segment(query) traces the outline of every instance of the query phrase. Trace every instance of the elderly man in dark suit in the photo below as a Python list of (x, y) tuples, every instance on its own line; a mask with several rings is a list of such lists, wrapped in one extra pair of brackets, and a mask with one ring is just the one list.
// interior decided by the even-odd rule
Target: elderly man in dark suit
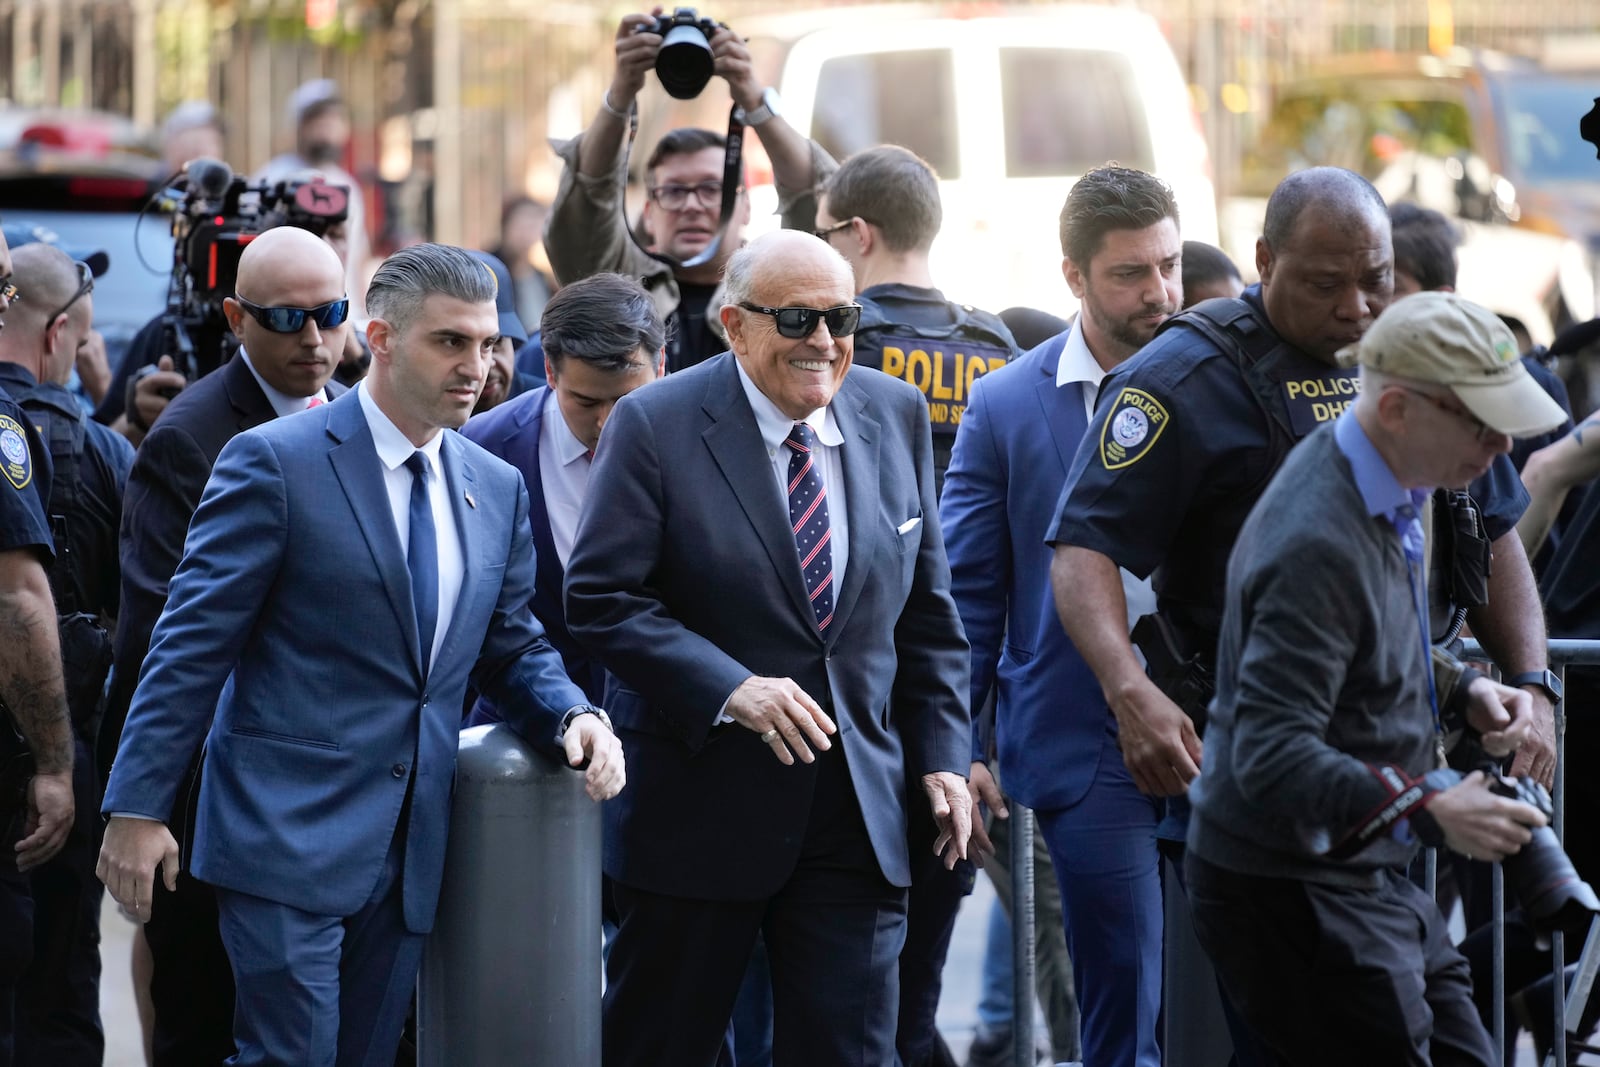
[(116, 900), (147, 919), (154, 868), (161, 864), (170, 888), (179, 856), (165, 825), (187, 763), (204, 741), (204, 767), (195, 820), (194, 874), (216, 887), (220, 928), (237, 981), (234, 1064), (392, 1064), (442, 880), (462, 700), (468, 683), (495, 699), (508, 721), (536, 749), (586, 767), (587, 791), (599, 801), (623, 785), (622, 753), (603, 714), (572, 684), (528, 609), (535, 578), (525, 490), (515, 470), (455, 433), (475, 404), (498, 331), (491, 275), (461, 249), (420, 244), (389, 257), (370, 285), (372, 373), (338, 402), (239, 434), (220, 454), (194, 520), (132, 707), (106, 795), (107, 827), (99, 871)]
[[(166, 408), (140, 447), (127, 483), (122, 519), (122, 602), (110, 699), (100, 736), (101, 764), (109, 769), (155, 624), (167, 601), (168, 585), (182, 557), (186, 533), (219, 452), (236, 434), (341, 395), (345, 388), (331, 380), (350, 330), (343, 266), (331, 247), (308, 231), (280, 226), (257, 237), (241, 255), (235, 295), (224, 301), (224, 313), (243, 346), (233, 359), (186, 389)], [(155, 964), (150, 986), (155, 1012), (153, 1041), (155, 1067), (219, 1062), (233, 1052), (234, 977), (219, 935), (214, 892), (184, 871), (171, 894), (158, 882), (152, 918), (143, 931)], [(290, 332), (273, 329), (274, 316), (253, 314), (249, 309), (291, 306), (325, 309)], [(189, 827), (187, 804), (181, 802), (171, 814), (172, 833), (185, 843)], [(182, 798), (193, 796), (192, 786), (179, 791)]]
[(927, 404), (916, 390), (871, 370), (849, 375), (858, 308), (848, 263), (812, 235), (784, 230), (758, 239), (730, 259), (721, 314), (733, 351), (622, 399), (608, 423), (566, 577), (568, 624), (620, 683), (609, 700), (635, 781), (630, 795), (607, 812), (605, 869), (614, 882), (621, 926), (610, 957), (604, 1019), (605, 1064), (712, 1064), (752, 945), (761, 931), (770, 956), (775, 1000), (774, 1063), (877, 1066), (894, 1061), (897, 971), (910, 873), (905, 785), (919, 780), (943, 831), (937, 844), (951, 863), (965, 854), (969, 832), (968, 651), (949, 591), (949, 574), (936, 514)]

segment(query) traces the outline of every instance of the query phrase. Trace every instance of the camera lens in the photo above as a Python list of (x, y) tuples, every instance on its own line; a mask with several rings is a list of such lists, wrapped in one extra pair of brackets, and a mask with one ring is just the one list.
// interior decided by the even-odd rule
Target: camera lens
[(666, 92), (677, 99), (694, 99), (705, 88), (713, 75), (713, 59), (708, 38), (699, 25), (692, 23), (675, 25), (665, 34), (655, 65), (657, 76)]

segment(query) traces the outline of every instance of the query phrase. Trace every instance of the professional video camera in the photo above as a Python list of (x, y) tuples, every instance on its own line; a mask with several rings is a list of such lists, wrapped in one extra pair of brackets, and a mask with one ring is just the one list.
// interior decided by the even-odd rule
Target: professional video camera
[(222, 314), (222, 300), (234, 294), (239, 259), (246, 245), (265, 230), (284, 225), (295, 226), (321, 237), (332, 227), (348, 219), (349, 189), (314, 176), (251, 184), (220, 161), (201, 157), (189, 163), (173, 192), (182, 197), (173, 203), (174, 268), (163, 322), (165, 350), (191, 382), (224, 362), (234, 343)]
[(669, 15), (658, 15), (652, 24), (639, 27), (636, 32), (653, 33), (664, 37), (655, 65), (656, 74), (666, 92), (677, 99), (694, 99), (704, 89), (712, 77), (714, 63), (709, 40), (720, 24), (708, 18), (699, 17), (694, 8), (678, 7)]
[[(1531, 840), (1516, 853), (1507, 857), (1502, 865), (1533, 928), (1539, 934), (1560, 932), (1582, 936), (1600, 910), (1600, 902), (1591, 886), (1579, 876), (1552, 829), (1546, 826), (1533, 830)], [(1553, 817), (1551, 798), (1542, 785), (1530, 778), (1505, 776), (1491, 765), (1484, 768), (1492, 793), (1535, 806), (1549, 819)]]

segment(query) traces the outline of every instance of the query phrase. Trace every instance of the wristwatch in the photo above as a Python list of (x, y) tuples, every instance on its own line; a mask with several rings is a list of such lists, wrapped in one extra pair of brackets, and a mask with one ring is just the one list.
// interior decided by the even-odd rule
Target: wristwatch
[(1560, 703), (1563, 697), (1562, 685), (1559, 677), (1549, 669), (1538, 671), (1528, 671), (1506, 680), (1506, 684), (1513, 687), (1538, 686), (1544, 690), (1553, 704)]
[(737, 116), (741, 122), (750, 127), (758, 127), (783, 113), (782, 99), (774, 88), (768, 87), (762, 93), (760, 105), (748, 111), (739, 108)]
[(582, 715), (589, 714), (596, 715), (609, 731), (613, 731), (612, 723), (604, 710), (596, 706), (585, 704), (578, 704), (568, 710), (561, 720), (556, 739), (558, 745), (564, 741), (565, 734), (574, 720)]

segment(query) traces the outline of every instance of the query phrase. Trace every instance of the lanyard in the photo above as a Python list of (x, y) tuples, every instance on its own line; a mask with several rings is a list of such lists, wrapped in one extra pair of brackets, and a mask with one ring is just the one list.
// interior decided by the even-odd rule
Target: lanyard
[(1424, 561), (1423, 533), (1420, 520), (1414, 507), (1407, 505), (1397, 509), (1403, 554), (1407, 563), (1408, 581), (1417, 618), (1423, 654), (1423, 662), (1428, 688), (1429, 704), (1435, 731), (1436, 749), (1441, 768), (1445, 764), (1444, 735), (1440, 714), (1433, 670)]

